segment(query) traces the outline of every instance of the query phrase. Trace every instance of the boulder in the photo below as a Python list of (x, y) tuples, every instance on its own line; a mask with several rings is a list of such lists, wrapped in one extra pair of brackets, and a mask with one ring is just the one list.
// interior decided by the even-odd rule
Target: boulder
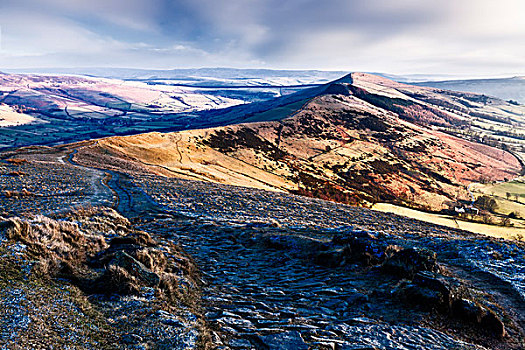
[(482, 317), (486, 314), (487, 310), (478, 304), (471, 300), (463, 298), (455, 300), (452, 304), (452, 309), (453, 315), (465, 321), (478, 324), (481, 322)]
[(348, 234), (335, 236), (332, 241), (332, 245), (337, 246), (343, 249), (343, 255), (346, 262), (359, 262), (367, 266), (375, 266), (382, 263), (386, 257), (385, 253), (387, 246), (384, 242), (376, 237), (373, 233), (365, 231), (355, 231)]
[(394, 253), (391, 257), (386, 260), (383, 265), (383, 270), (402, 278), (412, 279), (419, 271), (429, 271), (436, 272), (439, 270), (438, 266), (436, 253), (428, 249), (412, 247)]
[(413, 279), (413, 283), (418, 286), (436, 292), (439, 297), (439, 305), (442, 309), (447, 310), (451, 307), (452, 302), (456, 299), (459, 294), (459, 287), (460, 283), (454, 279), (435, 273), (428, 271), (421, 271), (416, 274)]
[(443, 301), (441, 293), (435, 290), (417, 285), (406, 281), (400, 285), (394, 293), (401, 299), (411, 304), (414, 304), (426, 310), (431, 310), (435, 308), (439, 308), (443, 305)]
[(114, 259), (110, 262), (110, 266), (114, 266), (119, 267), (127, 271), (131, 275), (141, 281), (146, 286), (151, 287), (157, 287), (160, 281), (160, 276), (146, 268), (146, 266), (131, 256), (124, 252), (117, 252), (114, 257)]
[(452, 307), (453, 314), (458, 317), (468, 322), (474, 323), (479, 326), (488, 333), (489, 333), (499, 338), (503, 338), (506, 333), (504, 324), (494, 311), (487, 308), (471, 300), (462, 298), (454, 301)]
[(481, 327), (486, 331), (494, 335), (500, 339), (504, 337), (506, 333), (504, 324), (500, 318), (492, 311), (488, 309), (488, 311), (481, 319)]

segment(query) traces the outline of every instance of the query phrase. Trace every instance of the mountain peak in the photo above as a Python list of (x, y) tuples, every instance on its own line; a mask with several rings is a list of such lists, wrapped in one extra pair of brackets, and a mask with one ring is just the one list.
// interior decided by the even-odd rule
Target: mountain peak
[(367, 73), (359, 72), (355, 72), (350, 74), (352, 81), (357, 84), (362, 83), (366, 83), (379, 85), (391, 87), (405, 87), (407, 84), (400, 83), (390, 79), (378, 75)]

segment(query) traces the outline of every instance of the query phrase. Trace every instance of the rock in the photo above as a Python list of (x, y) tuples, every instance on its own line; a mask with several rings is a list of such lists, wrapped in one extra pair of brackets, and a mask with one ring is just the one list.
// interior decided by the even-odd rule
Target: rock
[(470, 322), (478, 324), (481, 322), (482, 317), (486, 315), (487, 310), (473, 301), (466, 299), (462, 298), (454, 301), (452, 305), (452, 311), (455, 316), (464, 320)]
[(344, 248), (337, 248), (318, 253), (314, 260), (315, 263), (326, 267), (335, 267), (339, 266), (344, 263), (345, 259), (345, 255), (347, 255)]
[(270, 350), (290, 349), (299, 350), (306, 350), (309, 348), (302, 338), (298, 331), (290, 331), (288, 332), (280, 333), (263, 336), (259, 337), (265, 346)]
[(156, 273), (152, 272), (146, 268), (143, 264), (131, 256), (124, 252), (116, 252), (114, 259), (110, 262), (110, 266), (113, 265), (124, 269), (129, 272), (132, 276), (136, 277), (142, 281), (147, 286), (157, 286), (160, 281), (160, 277)]
[(326, 287), (328, 288), (324, 288), (317, 291), (317, 294), (332, 295), (338, 295), (342, 293), (344, 291), (343, 288), (339, 287)]
[(399, 286), (394, 292), (399, 298), (411, 304), (414, 304), (419, 306), (426, 310), (430, 310), (441, 306), (443, 303), (442, 295), (438, 291), (428, 288), (417, 285), (413, 283), (406, 282)]
[(504, 324), (500, 318), (493, 312), (489, 310), (486, 315), (483, 316), (481, 320), (481, 325), (483, 329), (493, 334), (500, 339), (504, 337), (506, 333)]
[(429, 271), (436, 272), (438, 269), (436, 253), (430, 250), (423, 248), (419, 248), (411, 247), (413, 248), (408, 248), (395, 253), (388, 259), (387, 259), (383, 265), (383, 270), (403, 278), (407, 278), (412, 279), (419, 271)]
[(231, 339), (229, 342), (229, 346), (234, 349), (249, 349), (253, 348), (253, 347), (250, 341), (246, 339)]
[(504, 337), (506, 333), (504, 324), (500, 318), (493, 311), (470, 300), (466, 299), (457, 299), (452, 306), (452, 310), (454, 315), (466, 321), (476, 324), (489, 333), (494, 335), (499, 338)]
[(359, 262), (367, 266), (374, 266), (380, 264), (385, 258), (385, 253), (386, 245), (374, 235), (370, 232), (364, 231), (354, 231), (347, 234), (342, 234), (334, 236), (328, 247), (318, 253), (314, 260), (318, 264), (329, 267), (334, 267), (353, 262)]
[(413, 281), (414, 284), (420, 287), (437, 293), (438, 297), (437, 303), (443, 310), (447, 310), (451, 307), (452, 303), (459, 295), (458, 288), (459, 282), (452, 278), (448, 278), (442, 275), (430, 272), (431, 271), (421, 271), (414, 276)]
[(253, 323), (248, 320), (238, 318), (234, 317), (222, 317), (217, 320), (217, 322), (222, 323), (235, 328), (244, 329), (248, 329), (253, 328)]

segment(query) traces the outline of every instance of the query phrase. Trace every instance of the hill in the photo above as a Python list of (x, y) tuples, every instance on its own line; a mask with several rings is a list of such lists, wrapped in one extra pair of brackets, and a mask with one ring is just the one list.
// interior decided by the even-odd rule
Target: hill
[(248, 103), (264, 101), (298, 92), (328, 81), (337, 75), (319, 72), (210, 70), (193, 70), (169, 73), (176, 75), (171, 78), (155, 78), (142, 71), (133, 79), (124, 80), (127, 71), (115, 70), (123, 76), (117, 79), (71, 75), (10, 74), (0, 73), (0, 149), (37, 145), (52, 145), (117, 135), (137, 134), (152, 131), (172, 131), (230, 124), (239, 121), (228, 119), (226, 114), (221, 119), (208, 111)]
[(511, 78), (489, 79), (450, 80), (440, 81), (431, 81), (414, 83), (414, 85), (433, 87), (443, 89), (458, 91), (464, 91), (492, 96), (496, 96), (502, 99), (509, 100), (522, 104), (525, 104), (525, 77), (515, 77)]
[(497, 99), (466, 93), (458, 93), (401, 84), (373, 75), (354, 73), (332, 83), (273, 100), (235, 107), (212, 113), (231, 120), (237, 115), (250, 122), (236, 125), (166, 134), (157, 133), (105, 139), (90, 147), (90, 152), (102, 153), (106, 158), (125, 159), (128, 164), (135, 163), (155, 173), (171, 176), (289, 192), (365, 206), (375, 202), (389, 202), (438, 210), (447, 208), (459, 198), (469, 198), (466, 184), (485, 180), (500, 181), (513, 178), (521, 172), (520, 160), (507, 150), (519, 155), (521, 140), (496, 144), (500, 149), (490, 146), (490, 135), (484, 136), (486, 145), (477, 143), (454, 136), (474, 131), (475, 120), (488, 125), (487, 131), (501, 124), (523, 127), (520, 108)]

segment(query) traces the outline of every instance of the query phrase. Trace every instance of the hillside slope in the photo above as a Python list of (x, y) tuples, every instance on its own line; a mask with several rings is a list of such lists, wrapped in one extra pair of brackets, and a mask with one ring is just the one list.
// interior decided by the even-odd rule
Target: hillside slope
[[(47, 348), (102, 349), (211, 349), (219, 347), (237, 349), (429, 349), (516, 350), (524, 348), (525, 310), (524, 242), (495, 239), (375, 211), (284, 193), (172, 178), (140, 172), (148, 169), (142, 164), (95, 151), (94, 140), (72, 145), (27, 148), (0, 154), (0, 218), (0, 304), (5, 312), (0, 313), (0, 347), (10, 349)], [(110, 171), (109, 159), (120, 172)]]
[[(503, 101), (495, 100), (487, 107), (481, 104), (467, 108), (463, 102), (478, 96), (469, 94), (459, 97), (432, 89), (412, 87), (374, 76), (356, 73), (318, 89), (315, 96), (304, 100), (288, 96), (290, 103), (253, 114), (254, 121), (274, 113), (274, 120), (168, 134), (153, 133), (126, 137), (115, 137), (102, 140), (89, 149), (111, 158), (126, 159), (127, 165), (118, 164), (115, 169), (133, 164), (164, 175), (258, 188), (285, 191), (352, 204), (368, 205), (375, 202), (388, 202), (415, 205), (435, 210), (446, 208), (458, 198), (468, 198), (466, 184), (484, 180), (499, 181), (512, 178), (521, 172), (520, 160), (507, 151), (455, 137), (439, 130), (462, 130), (471, 125), (471, 114), (483, 110), (488, 117)], [(521, 123), (521, 119), (515, 117), (515, 123)]]

